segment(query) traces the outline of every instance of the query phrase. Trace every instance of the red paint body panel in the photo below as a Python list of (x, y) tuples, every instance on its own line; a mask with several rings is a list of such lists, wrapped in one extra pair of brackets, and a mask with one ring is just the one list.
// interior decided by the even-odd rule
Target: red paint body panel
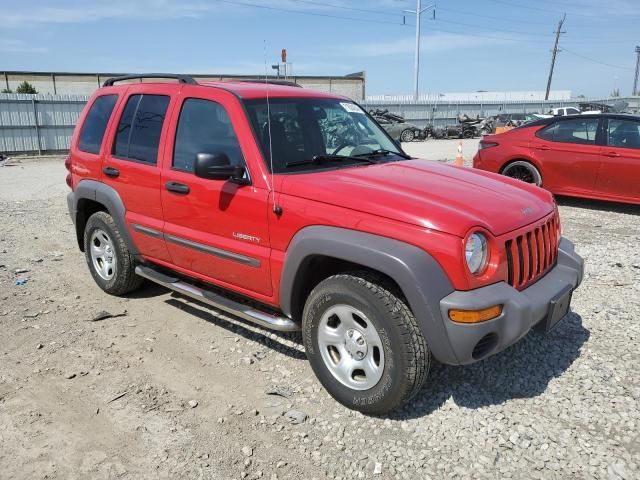
[[(120, 96), (106, 133), (101, 153), (87, 158), (77, 149), (77, 129), (72, 146), (72, 166), (74, 185), (82, 179), (93, 179), (111, 186), (118, 192), (126, 207), (126, 218), (136, 245), (147, 260), (277, 307), (279, 302), (280, 279), (288, 248), (295, 234), (306, 227), (320, 225), (340, 227), (392, 238), (418, 247), (433, 255), (457, 290), (468, 290), (507, 279), (507, 259), (503, 243), (515, 232), (556, 212), (551, 195), (544, 190), (489, 173), (418, 160), (330, 169), (310, 173), (270, 176), (240, 100), (269, 96), (341, 98), (331, 94), (291, 87), (233, 82), (204, 82), (200, 86), (159, 83), (132, 84), (100, 89), (95, 96), (116, 91)], [(206, 180), (172, 168), (175, 135), (182, 103), (189, 98), (198, 98), (218, 102), (227, 112), (245, 160), (251, 185), (240, 185), (227, 181)], [(137, 93), (170, 95), (171, 99), (163, 125), (157, 166), (115, 158), (110, 154), (120, 116), (128, 96)], [(489, 241), (490, 257), (488, 267), (478, 277), (469, 273), (464, 257), (464, 245), (467, 235), (476, 230), (484, 231)], [(167, 181), (189, 185), (189, 194), (179, 195), (165, 188)], [(165, 234), (155, 237), (131, 230), (133, 223)], [(115, 180), (102, 174), (102, 166), (112, 166), (121, 172)], [(214, 254), (220, 250), (249, 261), (244, 263)], [(192, 248), (171, 240), (173, 236), (197, 244), (198, 248)], [(283, 209), (280, 216), (273, 212), (274, 200)], [(86, 117), (86, 108), (79, 123)]]
[[(515, 160), (526, 160), (536, 166), (542, 177), (542, 187), (555, 194), (640, 204), (640, 184), (637, 180), (640, 176), (640, 148), (621, 148), (608, 146), (605, 134), (599, 134), (596, 144), (580, 144), (548, 141), (535, 135), (546, 126), (538, 126), (516, 128), (501, 134), (485, 136), (482, 141), (494, 143), (498, 145), (479, 150), (474, 159), (474, 168), (500, 174), (506, 165)], [(608, 117), (603, 117), (602, 122), (606, 122)], [(604, 129), (601, 122), (600, 130)], [(635, 117), (628, 117), (631, 121)]]

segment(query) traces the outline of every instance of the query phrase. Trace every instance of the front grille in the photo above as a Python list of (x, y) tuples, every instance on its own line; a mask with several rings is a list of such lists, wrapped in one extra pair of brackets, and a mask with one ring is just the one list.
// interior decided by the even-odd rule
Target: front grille
[(553, 217), (529, 231), (521, 234), (505, 242), (508, 270), (508, 283), (517, 289), (521, 289), (536, 281), (555, 265), (557, 259), (558, 243), (558, 217)]

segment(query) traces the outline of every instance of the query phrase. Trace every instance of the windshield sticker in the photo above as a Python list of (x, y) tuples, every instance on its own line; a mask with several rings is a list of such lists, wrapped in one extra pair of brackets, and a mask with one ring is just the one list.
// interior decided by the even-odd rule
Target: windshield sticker
[(364, 114), (363, 110), (360, 107), (355, 104), (346, 102), (341, 102), (340, 104), (347, 112), (352, 113), (357, 113)]

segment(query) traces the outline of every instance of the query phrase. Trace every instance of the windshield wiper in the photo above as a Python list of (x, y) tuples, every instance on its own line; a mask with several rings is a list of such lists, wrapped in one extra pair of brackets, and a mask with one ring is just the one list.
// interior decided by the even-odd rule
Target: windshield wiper
[(377, 149), (370, 152), (358, 154), (354, 156), (361, 157), (373, 156), (386, 155), (384, 156), (391, 154), (397, 155), (405, 159), (411, 159), (411, 156), (408, 155), (400, 152), (396, 152), (384, 149), (380, 148), (382, 149)]
[(317, 155), (310, 159), (302, 160), (293, 162), (289, 162), (285, 164), (286, 168), (304, 165), (320, 164), (326, 162), (337, 162), (350, 161), (361, 162), (373, 164), (379, 163), (378, 162), (370, 158), (362, 156), (350, 156), (336, 155), (326, 154), (324, 155)]

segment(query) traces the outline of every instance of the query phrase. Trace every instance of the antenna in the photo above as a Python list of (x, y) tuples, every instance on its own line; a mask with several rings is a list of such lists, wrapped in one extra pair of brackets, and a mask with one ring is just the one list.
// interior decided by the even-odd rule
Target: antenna
[(268, 79), (266, 39), (265, 38), (263, 45), (264, 58), (265, 78), (267, 112), (267, 123), (269, 142), (270, 179), (270, 187), (273, 199), (273, 212), (278, 216), (282, 214), (282, 208), (276, 204), (276, 195), (274, 179), (273, 157), (272, 146), (271, 122), (269, 89), (269, 83)]

